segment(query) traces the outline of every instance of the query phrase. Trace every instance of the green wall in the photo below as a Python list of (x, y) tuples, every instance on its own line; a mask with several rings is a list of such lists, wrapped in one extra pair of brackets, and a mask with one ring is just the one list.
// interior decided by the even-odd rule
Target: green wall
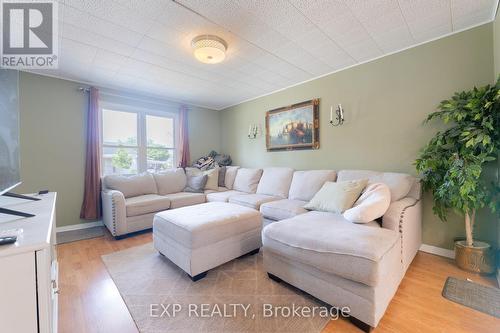
[[(435, 110), (440, 101), (451, 96), (453, 92), (491, 83), (493, 70), (493, 28), (491, 23), (361, 65), (351, 68), (263, 97), (222, 110), (222, 147), (224, 152), (230, 154), (236, 164), (252, 167), (275, 166), (290, 166), (297, 169), (330, 168), (338, 170), (348, 168), (415, 173), (413, 163), (419, 151), (439, 128), (435, 124), (423, 126), (422, 122), (427, 114)], [(307, 100), (320, 97), (320, 150), (285, 152), (266, 152), (265, 134), (252, 141), (246, 137), (248, 126), (253, 123), (259, 124), (265, 130), (265, 113), (269, 110)], [(454, 216), (446, 223), (441, 222), (432, 214), (430, 198), (427, 194), (424, 198), (423, 236), (424, 243), (445, 248), (453, 248), (453, 237), (463, 235), (463, 220)], [(346, 120), (343, 126), (333, 127), (328, 124), (330, 106), (340, 103), (344, 106)], [(496, 241), (496, 224), (478, 222), (477, 238)]]
[[(87, 96), (78, 90), (79, 84), (74, 82), (27, 73), (20, 72), (20, 107), (21, 175), (23, 183), (15, 192), (22, 193), (29, 193), (44, 189), (58, 192), (57, 219), (57, 227), (87, 222), (79, 219), (79, 214), (83, 195), (85, 137), (85, 117), (87, 105)], [(220, 114), (212, 110), (194, 107), (190, 107), (189, 120), (191, 157), (196, 158), (212, 149), (220, 150), (219, 121)], [(136, 102), (145, 107), (148, 103), (143, 102)], [(157, 109), (159, 104), (154, 104)]]
[[(494, 55), (494, 79), (497, 79), (500, 75), (500, 15), (498, 15), (498, 7), (497, 12), (496, 18), (493, 24), (493, 45), (494, 51), (493, 49)], [(497, 276), (500, 285), (500, 217), (497, 221), (497, 243), (499, 254), (497, 257), (498, 261), (499, 270)], [(500, 185), (500, 157), (497, 162), (498, 167), (497, 168), (497, 181)]]
[(499, 77), (497, 76), (500, 75), (500, 16), (497, 11), (497, 15), (495, 20), (493, 24), (493, 28), (494, 60), (494, 71), (495, 77)]

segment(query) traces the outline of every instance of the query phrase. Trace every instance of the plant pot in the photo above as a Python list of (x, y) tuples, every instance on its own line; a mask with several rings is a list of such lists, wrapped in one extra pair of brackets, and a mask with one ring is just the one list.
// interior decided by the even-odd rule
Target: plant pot
[(465, 270), (477, 273), (489, 274), (494, 272), (495, 265), (494, 262), (494, 251), (488, 242), (475, 241), (472, 246), (467, 246), (466, 241), (457, 241), (455, 244), (455, 260), (458, 267)]

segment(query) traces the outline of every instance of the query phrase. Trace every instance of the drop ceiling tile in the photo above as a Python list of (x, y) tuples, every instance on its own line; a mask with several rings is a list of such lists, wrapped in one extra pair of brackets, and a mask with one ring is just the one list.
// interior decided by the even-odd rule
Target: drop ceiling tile
[(110, 85), (114, 83), (115, 82), (115, 78), (116, 72), (100, 67), (94, 66), (89, 70), (88, 79), (89, 82), (97, 85), (98, 84), (103, 84)]
[(493, 14), (496, 8), (497, 2), (496, 0), (451, 0), (451, 7), (454, 31), (463, 29), (471, 26), (477, 24), (491, 21), (494, 16)]
[(168, 3), (164, 0), (143, 0), (139, 1), (135, 0), (112, 0), (116, 3), (124, 7), (133, 11), (133, 13), (139, 15), (144, 18), (149, 20), (157, 17), (161, 11), (165, 9)]
[(409, 30), (397, 1), (393, 0), (363, 1), (365, 0), (344, 0), (345, 5), (349, 7), (356, 18), (369, 35), (375, 42), (379, 48), (385, 52), (389, 52), (406, 47), (413, 42), (413, 38)]
[(417, 32), (417, 31), (413, 32), (414, 37), (416, 41), (416, 42), (421, 43), (432, 40), (438, 37), (435, 36), (442, 36), (447, 35), (451, 33), (451, 25), (448, 23), (445, 24), (441, 25), (434, 25), (436, 24), (431, 25)]
[(101, 68), (105, 68), (109, 70), (116, 71), (124, 65), (128, 58), (128, 57), (118, 54), (101, 49), (98, 49), (93, 61), (93, 65)]
[(137, 79), (137, 77), (135, 76), (122, 73), (119, 71), (118, 70), (115, 74), (115, 83), (120, 85), (124, 87), (128, 87), (132, 86)]
[(248, 38), (252, 43), (257, 45), (260, 48), (267, 51), (274, 51), (279, 48), (290, 42), (290, 40), (278, 32), (266, 27), (267, 26), (260, 26), (265, 30), (260, 34), (256, 36), (248, 36)]
[(192, 27), (204, 28), (213, 24), (207, 21), (207, 20), (172, 1), (165, 1), (165, 7), (159, 10), (159, 15), (154, 19), (160, 23), (166, 24), (175, 27), (179, 30), (189, 32), (194, 28)]
[[(364, 52), (370, 55), (377, 54), (377, 56), (383, 53), (373, 40), (368, 42), (371, 38), (365, 27), (362, 26), (350, 8), (343, 2), (339, 1), (317, 0), (290, 0), (292, 4), (306, 16), (317, 25), (319, 29), (323, 32), (351, 57), (360, 62), (368, 57)], [(363, 44), (364, 48), (359, 49), (359, 44)]]
[(327, 42), (326, 45), (315, 45), (314, 47), (308, 48), (309, 52), (323, 62), (327, 64), (333, 68), (333, 69), (337, 69), (342, 67), (349, 66), (355, 63), (354, 59), (350, 57), (347, 53), (335, 46)]
[(247, 63), (237, 68), (237, 72), (238, 71), (245, 75), (257, 75), (263, 73), (271, 73), (273, 72), (266, 69), (265, 69), (257, 64), (250, 62)]
[(186, 33), (170, 25), (154, 21), (150, 28), (145, 35), (151, 38), (162, 42), (166, 44), (178, 45), (183, 39), (186, 35)]
[(383, 55), (379, 48), (371, 38), (368, 39), (355, 42), (357, 43), (347, 44), (344, 46), (349, 52), (351, 54), (355, 57), (358, 62), (366, 61)]
[(64, 22), (97, 34), (100, 34), (108, 38), (119, 41), (132, 46), (136, 46), (144, 35), (135, 32), (126, 28), (87, 13), (69, 6), (66, 6), (64, 10)]
[(92, 46), (103, 49), (126, 56), (130, 55), (134, 51), (134, 47), (110, 38), (86, 30), (72, 25), (67, 23), (63, 24), (63, 38), (75, 41)]
[(97, 48), (71, 40), (63, 39), (61, 47), (61, 53), (59, 59), (60, 61), (64, 61), (66, 63), (70, 62), (74, 60), (78, 62), (91, 64), (95, 57), (97, 52)]
[(106, 20), (127, 28), (135, 32), (144, 33), (149, 29), (152, 23), (152, 18), (145, 18), (139, 15), (132, 9), (123, 6), (113, 1), (108, 0), (104, 1), (96, 0), (66, 0), (64, 5), (73, 7), (92, 15), (94, 15)]
[(410, 35), (406, 26), (400, 26), (393, 29), (382, 32), (377, 34), (377, 38), (374, 39), (379, 47), (386, 53), (390, 53), (394, 51), (404, 49), (415, 43), (414, 37)]
[(264, 23), (290, 40), (299, 37), (308, 32), (317, 29), (311, 21), (289, 2), (285, 0), (275, 0), (273, 1), (260, 0), (256, 1), (241, 1), (241, 7), (247, 10)]
[(451, 15), (450, 0), (398, 0), (404, 17), (416, 42), (421, 42), (442, 35), (450, 33), (452, 28), (451, 21)]

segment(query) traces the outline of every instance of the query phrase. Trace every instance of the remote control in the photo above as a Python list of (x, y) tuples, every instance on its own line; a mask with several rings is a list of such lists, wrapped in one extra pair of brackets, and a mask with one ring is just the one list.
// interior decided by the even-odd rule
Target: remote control
[(15, 243), (17, 240), (17, 236), (7, 236), (5, 237), (0, 237), (0, 245), (3, 245)]

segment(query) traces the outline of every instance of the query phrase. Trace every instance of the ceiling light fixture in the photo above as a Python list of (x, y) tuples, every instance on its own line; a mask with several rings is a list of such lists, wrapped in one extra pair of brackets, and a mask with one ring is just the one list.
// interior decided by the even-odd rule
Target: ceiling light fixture
[(196, 59), (203, 63), (212, 64), (219, 63), (225, 59), (225, 53), (227, 49), (227, 43), (222, 39), (216, 36), (210, 35), (201, 35), (193, 39), (191, 43), (193, 50), (194, 55)]

